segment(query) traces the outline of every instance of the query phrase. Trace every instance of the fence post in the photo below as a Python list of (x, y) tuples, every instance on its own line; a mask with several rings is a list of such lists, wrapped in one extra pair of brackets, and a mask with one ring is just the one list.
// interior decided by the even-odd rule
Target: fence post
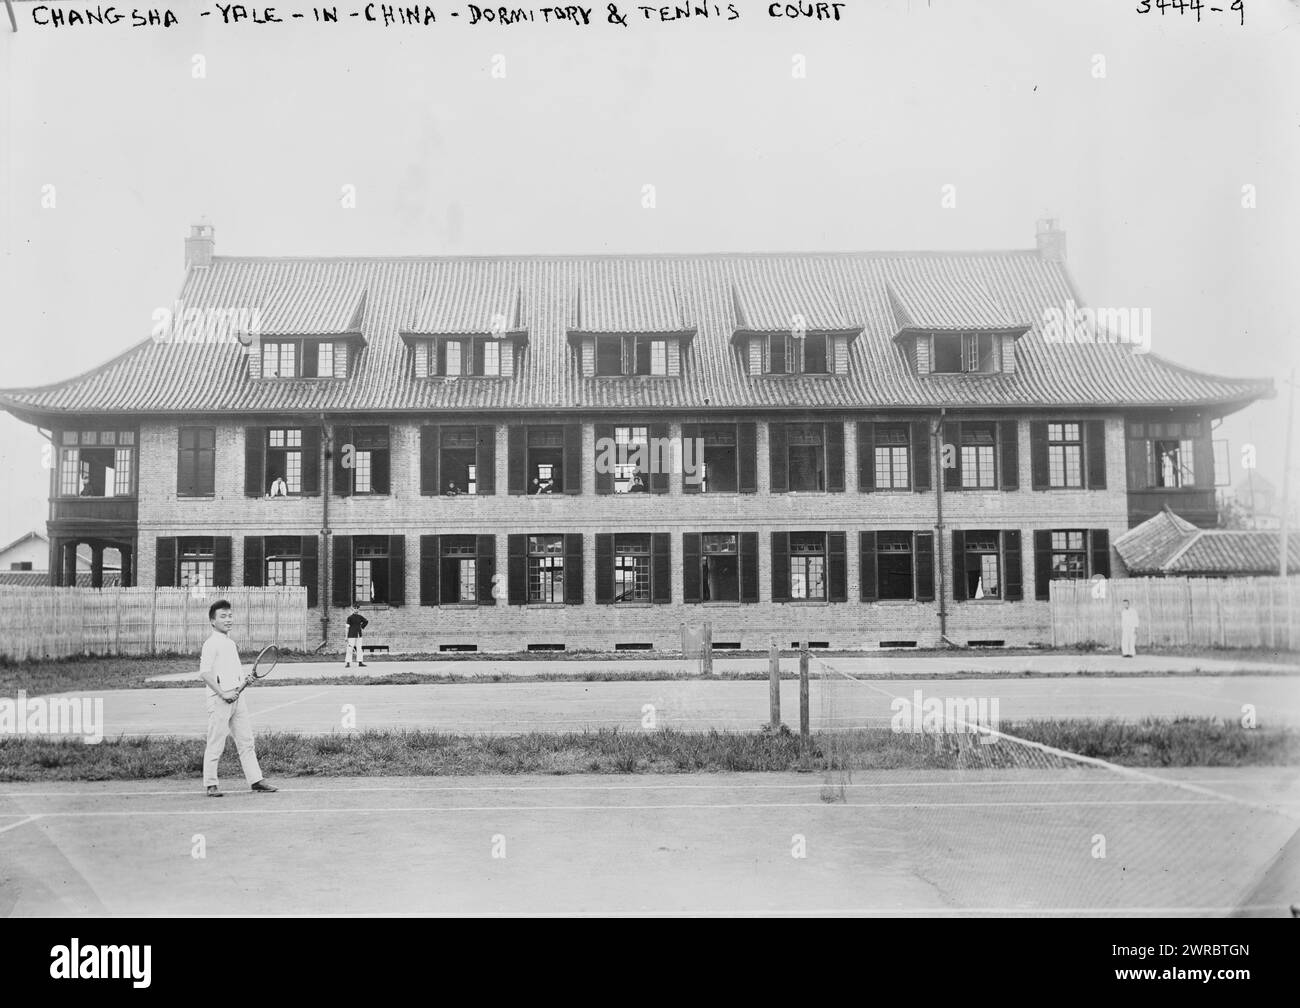
[(780, 714), (780, 655), (776, 643), (775, 636), (770, 636), (769, 641), (769, 689), (770, 727), (773, 732), (778, 731), (781, 723)]

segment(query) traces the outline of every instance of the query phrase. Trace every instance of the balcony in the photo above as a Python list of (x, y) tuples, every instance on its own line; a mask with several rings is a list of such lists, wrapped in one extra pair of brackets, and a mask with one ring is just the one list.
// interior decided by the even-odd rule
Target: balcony
[(82, 530), (128, 526), (134, 528), (138, 518), (138, 503), (135, 497), (87, 497), (57, 497), (50, 500), (50, 524), (52, 528), (64, 528)]
[(1211, 488), (1185, 488), (1162, 487), (1133, 490), (1128, 491), (1128, 523), (1131, 528), (1159, 513), (1166, 505), (1177, 515), (1201, 528), (1212, 528), (1217, 524), (1218, 514), (1215, 490)]

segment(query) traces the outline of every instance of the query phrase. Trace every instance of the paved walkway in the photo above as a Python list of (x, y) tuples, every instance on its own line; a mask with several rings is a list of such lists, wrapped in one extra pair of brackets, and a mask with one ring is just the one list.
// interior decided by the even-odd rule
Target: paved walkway
[[(1224, 674), (1247, 670), (1263, 673), (1300, 673), (1295, 664), (1200, 657), (1141, 655), (1127, 660), (1115, 654), (1069, 655), (1036, 655), (960, 654), (928, 656), (836, 656), (823, 659), (828, 664), (855, 677), (886, 678), (963, 674), (979, 677), (1002, 675), (1044, 674), (1171, 673), (1210, 672)], [(699, 674), (699, 660), (679, 658), (646, 659), (538, 660), (473, 660), (371, 661), (366, 668), (345, 668), (341, 661), (284, 663), (274, 671), (277, 679), (313, 679), (348, 676), (367, 677), (401, 674), (490, 677), (527, 677), (545, 674), (652, 673), (669, 678)], [(714, 674), (767, 673), (767, 657), (714, 658)], [(197, 673), (179, 673), (150, 678), (154, 682), (175, 682), (197, 679)], [(782, 672), (794, 674), (798, 671), (798, 657), (788, 656), (782, 659)], [(823, 660), (814, 652), (814, 668)]]

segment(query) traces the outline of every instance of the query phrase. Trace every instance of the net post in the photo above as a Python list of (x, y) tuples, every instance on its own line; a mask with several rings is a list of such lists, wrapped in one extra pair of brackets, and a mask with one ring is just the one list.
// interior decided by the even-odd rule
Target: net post
[(769, 676), (769, 689), (770, 727), (773, 732), (778, 731), (781, 723), (780, 710), (780, 656), (775, 637), (771, 636), (769, 640), (769, 654), (768, 658)]
[(807, 639), (800, 639), (799, 669), (800, 736), (801, 744), (806, 753), (810, 742), (809, 685), (809, 668), (810, 660)]

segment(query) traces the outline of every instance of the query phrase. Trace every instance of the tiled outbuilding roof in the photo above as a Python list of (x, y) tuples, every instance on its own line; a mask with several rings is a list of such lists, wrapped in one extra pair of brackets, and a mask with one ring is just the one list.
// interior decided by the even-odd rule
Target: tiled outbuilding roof
[[(1116, 540), (1115, 547), (1129, 573), (1135, 575), (1265, 575), (1278, 573), (1280, 533), (1276, 531), (1202, 529), (1192, 525), (1166, 508)], [(1288, 538), (1288, 570), (1300, 572), (1300, 534)]]
[[(907, 307), (924, 321), (1039, 320), (1045, 308), (1078, 299), (1062, 264), (1024, 251), (1003, 253), (805, 254), (474, 258), (214, 258), (210, 267), (190, 269), (180, 294), (185, 305), (223, 310), (270, 304), (287, 325), (334, 324), (364, 291), (364, 340), (347, 381), (249, 379), (243, 346), (233, 342), (141, 342), (99, 368), (45, 387), (0, 390), (0, 406), (30, 419), (66, 411), (177, 412), (510, 410), (848, 408), (1198, 406), (1229, 412), (1273, 392), (1271, 382), (1200, 374), (1123, 344), (1047, 343), (1035, 327), (1016, 344), (1016, 371), (991, 375), (918, 375), (895, 339), (899, 326), (890, 291), (912, 291)], [(681, 376), (650, 381), (583, 378), (568, 333), (580, 325), (614, 329), (685, 326), (698, 334), (683, 346)], [(402, 332), (489, 332), (498, 311), (528, 337), (513, 379), (415, 379)], [(862, 335), (850, 342), (848, 374), (771, 379), (749, 376), (733, 336), (738, 330), (788, 332), (794, 314), (811, 330), (840, 330)]]

